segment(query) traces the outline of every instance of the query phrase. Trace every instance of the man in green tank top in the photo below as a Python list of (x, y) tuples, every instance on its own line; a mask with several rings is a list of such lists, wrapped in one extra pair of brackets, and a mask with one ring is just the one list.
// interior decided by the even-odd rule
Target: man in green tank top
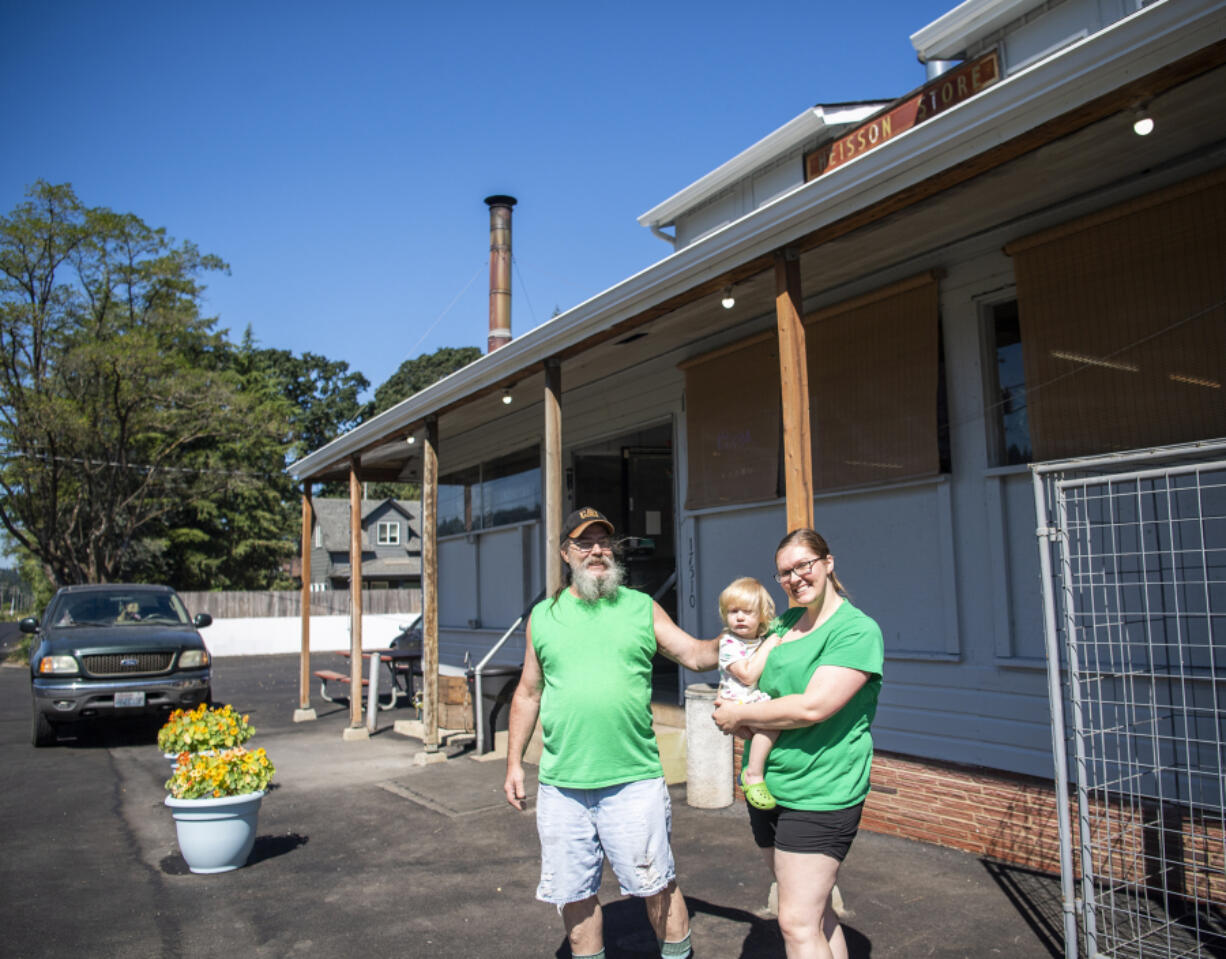
[(642, 897), (665, 959), (681, 959), (691, 955), (687, 908), (677, 884), (669, 840), (671, 809), (650, 715), (652, 656), (658, 651), (697, 672), (717, 665), (717, 641), (697, 640), (681, 630), (649, 595), (622, 586), (623, 570), (613, 553), (613, 525), (594, 508), (574, 510), (564, 522), (560, 550), (570, 572), (570, 584), (534, 608), (529, 619), (523, 674), (512, 701), (508, 723), (506, 798), (517, 810), (525, 807), (523, 755), (539, 715), (543, 741), (537, 800), (537, 824), (542, 846), (542, 870), (536, 898), (558, 905), (575, 959), (604, 956), (601, 908), (597, 896), (606, 857), (624, 894)]

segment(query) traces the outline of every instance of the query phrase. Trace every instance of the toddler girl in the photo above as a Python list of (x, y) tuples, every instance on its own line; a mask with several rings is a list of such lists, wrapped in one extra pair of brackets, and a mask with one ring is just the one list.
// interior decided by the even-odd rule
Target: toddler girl
[[(774, 602), (764, 586), (753, 577), (743, 577), (732, 582), (719, 596), (719, 612), (725, 628), (720, 637), (718, 662), (721, 674), (718, 695), (721, 700), (740, 703), (751, 703), (770, 699), (768, 695), (756, 687), (769, 654), (781, 641), (778, 634), (766, 635), (775, 611)], [(771, 809), (777, 804), (764, 781), (765, 762), (778, 734), (776, 730), (754, 730), (749, 746), (749, 759), (739, 779), (747, 802), (759, 809)]]

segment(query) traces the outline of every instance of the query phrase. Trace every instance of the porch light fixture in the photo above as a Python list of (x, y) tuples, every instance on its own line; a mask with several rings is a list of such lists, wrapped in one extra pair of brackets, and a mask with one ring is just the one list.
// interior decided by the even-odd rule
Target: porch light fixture
[(735, 305), (735, 298), (734, 298), (731, 285), (724, 287), (722, 293), (721, 304), (724, 309), (732, 309)]
[(416, 436), (410, 433), (406, 438), (405, 442), (410, 446), (415, 445), (416, 441)]
[(1147, 136), (1155, 129), (1155, 121), (1145, 107), (1137, 110), (1134, 117), (1133, 128), (1135, 134), (1139, 136)]
[(504, 405), (509, 405), (513, 402), (513, 398), (510, 389), (504, 389), (501, 401)]

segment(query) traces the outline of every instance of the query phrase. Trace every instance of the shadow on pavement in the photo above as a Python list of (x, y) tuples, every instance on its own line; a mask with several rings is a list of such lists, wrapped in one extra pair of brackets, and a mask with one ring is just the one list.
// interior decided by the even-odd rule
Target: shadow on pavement
[(97, 749), (102, 750), (135, 746), (150, 746), (156, 744), (158, 731), (165, 722), (165, 717), (110, 719), (63, 724), (56, 727), (58, 748)]
[(981, 864), (1034, 933), (1049, 955), (1056, 959), (1064, 955), (1063, 940), (1062, 897), (1059, 877), (1046, 873), (994, 860), (984, 859)]
[[(605, 947), (607, 959), (637, 959), (644, 956), (659, 957), (657, 941), (641, 899), (627, 898), (602, 904), (603, 910)], [(748, 929), (738, 945), (730, 941), (721, 955), (743, 959), (773, 959), (783, 954), (784, 944), (776, 920), (739, 908), (718, 905), (687, 895), (686, 900), (692, 921), (700, 914), (736, 923)], [(844, 921), (843, 928), (850, 959), (871, 959), (872, 941)], [(570, 959), (572, 952), (564, 938), (554, 955), (556, 959)]]
[[(280, 836), (257, 836), (251, 853), (245, 865), (249, 867), (257, 863), (276, 858), (294, 851), (308, 843), (309, 837), (294, 833)], [(174, 853), (164, 857), (158, 865), (163, 874), (174, 876), (184, 876), (192, 874), (181, 854)]]

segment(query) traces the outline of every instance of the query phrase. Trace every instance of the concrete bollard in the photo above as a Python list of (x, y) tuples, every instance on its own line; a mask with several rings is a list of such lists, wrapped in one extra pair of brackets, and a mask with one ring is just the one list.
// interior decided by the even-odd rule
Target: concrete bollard
[(686, 687), (686, 748), (687, 804), (699, 808), (715, 809), (731, 805), (733, 798), (732, 771), (733, 738), (724, 734), (717, 728), (712, 719), (717, 691), (715, 686), (707, 684), (693, 684)]

